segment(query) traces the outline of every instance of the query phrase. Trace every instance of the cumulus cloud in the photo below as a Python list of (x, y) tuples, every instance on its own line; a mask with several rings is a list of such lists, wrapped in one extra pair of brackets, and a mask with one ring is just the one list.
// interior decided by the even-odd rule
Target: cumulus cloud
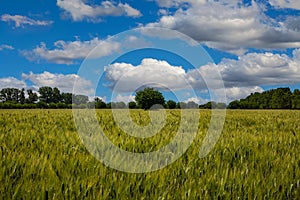
[(65, 14), (70, 15), (73, 20), (76, 21), (81, 21), (85, 19), (89, 21), (93, 21), (94, 22), (99, 21), (99, 17), (110, 16), (120, 16), (137, 17), (141, 16), (141, 12), (138, 10), (132, 7), (129, 4), (125, 3), (126, 4), (121, 3), (115, 4), (114, 2), (110, 1), (102, 1), (100, 5), (89, 5), (84, 2), (86, 1), (80, 0), (57, 0), (57, 6), (64, 10), (65, 10)]
[(300, 10), (300, 4), (299, 0), (269, 0), (269, 3), (273, 6), (283, 8), (288, 8), (293, 9)]
[(14, 50), (14, 47), (9, 45), (3, 44), (1, 45), (0, 46), (0, 51), (7, 49), (8, 50)]
[(25, 81), (23, 80), (19, 80), (13, 77), (8, 77), (4, 78), (0, 78), (0, 89), (7, 88), (27, 88), (27, 85)]
[(46, 71), (40, 74), (33, 74), (35, 73), (31, 72), (28, 74), (23, 73), (22, 76), (23, 80), (28, 80), (33, 83), (33, 87), (38, 88), (44, 86), (56, 87), (60, 89), (63, 92), (67, 92), (72, 93), (73, 91), (73, 86), (76, 80), (77, 86), (76, 90), (78, 93), (90, 96), (94, 94), (94, 90), (92, 88), (92, 84), (90, 81), (83, 78), (75, 74), (54, 74)]
[(111, 101), (116, 102), (121, 102), (128, 103), (133, 101), (134, 103), (135, 101), (135, 96), (133, 95), (125, 95), (119, 94)]
[(226, 91), (227, 103), (229, 103), (235, 100), (239, 100), (240, 99), (245, 98), (252, 93), (259, 92), (259, 93), (264, 92), (264, 91), (265, 90), (258, 86), (255, 86), (251, 87), (236, 87), (226, 88)]
[(270, 85), (291, 84), (295, 84), (299, 83), (300, 77), (300, 49), (295, 49), (292, 58), (284, 54), (264, 53), (250, 53), (239, 57), (238, 60), (224, 59), (218, 66), (219, 70), (222, 75), (226, 87), (232, 87), (236, 86), (241, 87), (245, 87), (261, 85)]
[[(48, 49), (45, 43), (41, 43), (41, 44), (31, 51), (23, 51), (22, 54), (29, 60), (31, 61), (38, 60), (36, 61), (43, 60), (53, 63), (60, 64), (73, 64), (75, 60), (84, 59), (89, 55), (89, 58), (99, 58), (110, 54), (120, 49), (120, 45), (118, 42), (114, 42), (109, 40), (104, 40), (106, 41), (101, 40), (96, 37), (91, 40), (87, 41), (81, 41), (79, 40), (66, 42), (61, 40), (54, 42), (54, 49)], [(101, 45), (102, 48), (100, 48), (96, 51), (94, 51), (90, 56), (89, 54), (96, 46)]]
[[(141, 64), (137, 66), (126, 63), (115, 63), (106, 67), (106, 79), (111, 83), (110, 87), (119, 92), (133, 92), (142, 86), (154, 87), (159, 89), (168, 90), (181, 90), (188, 89), (189, 85), (195, 90), (204, 90), (208, 87), (217, 91), (222, 81), (226, 89), (226, 94), (229, 100), (244, 98), (251, 93), (263, 91), (262, 86), (283, 85), (294, 85), (299, 83), (300, 77), (300, 49), (295, 49), (291, 57), (285, 54), (263, 53), (250, 53), (240, 56), (237, 60), (231, 59), (223, 59), (218, 65), (210, 63), (193, 70), (186, 71), (180, 66), (173, 66), (165, 61), (161, 61), (149, 58), (143, 60)], [(223, 80), (217, 75), (218, 70)]]
[(136, 66), (126, 63), (115, 63), (105, 67), (106, 79), (112, 83), (111, 87), (118, 91), (125, 92), (133, 92), (139, 88), (145, 85), (150, 87), (161, 88), (167, 87), (170, 89), (175, 89), (182, 88), (186, 87), (187, 83), (185, 77), (185, 70), (180, 66), (172, 66), (167, 62), (154, 59), (150, 58), (145, 58), (147, 59), (143, 59), (140, 65)]
[(1, 17), (1, 19), (2, 21), (10, 23), (11, 22), (15, 23), (15, 27), (24, 27), (25, 25), (36, 26), (47, 26), (52, 24), (54, 22), (52, 21), (36, 20), (26, 17), (27, 16), (15, 15), (3, 14)]
[[(203, 1), (192, 1), (174, 0), (170, 2), (188, 3), (190, 5), (185, 9), (179, 8), (172, 14), (163, 16), (156, 22), (145, 25), (145, 27), (161, 27), (168, 28), (179, 31), (204, 44), (210, 47), (215, 48), (232, 53), (242, 55), (250, 48), (275, 49), (296, 48), (300, 48), (300, 33), (298, 29), (293, 29), (286, 25), (286, 21), (277, 22), (264, 14), (264, 10), (259, 3), (252, 1), (251, 5), (242, 5), (240, 1), (226, 0), (228, 1), (215, 1), (211, 0)], [(158, 1), (160, 4), (164, 1)]]

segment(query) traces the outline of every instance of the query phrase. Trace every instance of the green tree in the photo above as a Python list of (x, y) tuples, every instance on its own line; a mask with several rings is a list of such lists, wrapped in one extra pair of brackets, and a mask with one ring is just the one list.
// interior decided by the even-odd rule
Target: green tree
[(89, 99), (88, 100), (88, 96), (82, 95), (75, 95), (73, 94), (72, 100), (74, 104), (78, 105), (82, 104), (86, 104), (87, 103)]
[(43, 102), (47, 103), (47, 104), (52, 102), (53, 100), (53, 89), (51, 87), (45, 86), (40, 88), (39, 89), (38, 91), (40, 95), (39, 98), (40, 101)]
[(189, 101), (187, 104), (187, 108), (190, 109), (194, 109), (199, 107), (199, 105), (193, 101)]
[(22, 104), (24, 104), (26, 99), (25, 96), (25, 90), (23, 87), (21, 91), (20, 89), (20, 97), (19, 102)]
[(126, 108), (126, 104), (123, 102), (114, 102), (113, 104), (112, 102), (112, 107), (110, 108), (118, 109), (122, 109)]
[(295, 109), (300, 109), (300, 91), (299, 89), (295, 89), (292, 95), (292, 108)]
[(62, 97), (60, 93), (60, 91), (56, 86), (54, 89), (53, 87), (52, 99), (51, 99), (53, 103), (57, 103), (62, 101)]
[(25, 103), (31, 104), (35, 103), (38, 99), (38, 95), (30, 89), (27, 90), (28, 97), (25, 101), (27, 102)]
[(153, 89), (154, 88), (145, 88), (145, 89), (136, 93), (135, 101), (137, 102), (138, 107), (146, 110), (151, 108), (153, 105), (158, 104), (162, 105), (163, 106), (165, 102), (165, 100), (161, 92), (158, 91)]
[(178, 102), (176, 106), (176, 108), (181, 109), (186, 109), (187, 108), (187, 104), (184, 102)]
[(167, 104), (167, 108), (170, 109), (175, 109), (176, 107), (176, 102), (172, 100), (168, 100), (166, 104)]
[(230, 102), (228, 106), (229, 109), (240, 109), (240, 102), (237, 100)]
[(66, 104), (69, 105), (67, 104), (72, 104), (72, 95), (73, 97), (72, 93), (62, 93), (61, 96), (61, 101)]
[(95, 103), (95, 108), (99, 109), (103, 109), (106, 108), (106, 104), (103, 100), (98, 97), (97, 97), (94, 99)]
[(6, 102), (15, 103), (13, 104), (19, 103), (24, 104), (25, 102), (25, 96), (24, 89), (18, 90), (20, 89), (14, 88), (5, 88), (0, 91), (0, 99), (2, 102)]
[(137, 106), (136, 102), (132, 101), (128, 103), (128, 105), (129, 109), (133, 109), (137, 108)]

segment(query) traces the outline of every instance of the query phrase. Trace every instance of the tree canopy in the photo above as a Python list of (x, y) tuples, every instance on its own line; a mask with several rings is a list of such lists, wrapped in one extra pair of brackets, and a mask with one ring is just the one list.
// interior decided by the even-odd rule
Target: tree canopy
[(300, 107), (300, 92), (297, 88), (292, 94), (290, 88), (278, 88), (276, 89), (272, 89), (268, 91), (261, 93), (255, 92), (257, 93), (253, 93), (244, 99), (238, 100), (232, 101), (234, 102), (229, 103), (228, 108), (231, 109), (299, 109)]
[[(154, 105), (158, 104), (168, 109), (189, 109), (193, 108), (208, 109), (222, 109), (226, 108), (226, 103), (220, 103), (212, 101), (205, 104), (199, 105), (193, 101), (187, 102), (176, 102), (172, 100), (165, 101), (165, 99), (162, 93), (152, 88), (146, 88), (136, 93), (135, 102), (133, 101), (128, 103), (120, 102), (113, 102), (105, 103), (102, 99), (95, 97), (93, 101), (89, 101), (89, 97), (84, 95), (80, 95), (69, 93), (61, 93), (59, 89), (46, 86), (39, 88), (37, 92), (35, 92), (31, 89), (25, 90), (24, 88), (20, 89), (14, 88), (4, 88), (0, 90), (0, 108), (8, 109), (13, 108), (17, 109), (26, 108), (50, 108), (54, 109), (59, 108), (79, 108), (116, 109), (123, 109), (127, 108), (134, 109), (149, 109)], [(288, 88), (279, 88), (259, 93), (257, 92), (250, 95), (243, 99), (232, 101), (227, 107), (229, 109), (300, 109), (300, 90), (296, 88), (293, 92)]]
[(158, 91), (153, 89), (154, 88), (145, 88), (145, 89), (136, 93), (135, 101), (136, 101), (138, 107), (146, 110), (151, 108), (154, 105), (158, 104), (164, 106), (165, 102), (164, 96), (163, 96), (161, 92)]

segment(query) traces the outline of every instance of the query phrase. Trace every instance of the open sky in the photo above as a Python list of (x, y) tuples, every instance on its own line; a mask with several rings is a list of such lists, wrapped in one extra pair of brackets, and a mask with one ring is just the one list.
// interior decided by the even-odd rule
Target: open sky
[[(111, 90), (116, 93), (112, 101), (128, 101), (134, 98), (134, 90), (142, 84), (148, 81), (149, 85), (165, 90), (178, 91), (182, 89), (186, 89), (185, 84), (192, 86), (197, 95), (193, 96), (186, 92), (180, 98), (187, 101), (191, 100), (202, 103), (208, 100), (200, 75), (212, 82), (217, 68), (223, 80), (228, 101), (243, 98), (253, 92), (260, 92), (272, 88), (289, 86), (293, 89), (300, 88), (300, 0), (242, 0), (129, 0), (111, 1), (89, 0), (1, 0), (0, 5), (0, 88), (11, 87), (33, 89), (43, 86), (57, 87), (63, 92), (72, 92), (75, 80), (78, 91), (89, 96), (98, 96), (107, 101), (111, 101)], [(165, 28), (180, 32), (203, 46), (203, 51), (195, 49), (195, 44), (191, 44), (185, 54), (179, 55), (170, 50), (182, 49), (180, 42), (171, 39), (178, 38), (177, 34), (165, 34), (159, 31), (151, 31), (152, 27)], [(93, 81), (87, 74), (78, 72), (92, 60), (95, 64), (90, 76), (98, 76), (101, 80), (95, 89)], [(118, 54), (118, 58), (109, 63), (105, 63), (105, 59), (113, 54)], [(199, 58), (199, 63), (192, 63), (184, 55), (192, 55), (195, 59)], [(168, 42), (160, 50), (156, 48), (164, 39)], [(129, 30), (139, 28), (140, 33), (136, 35)], [(110, 37), (121, 33), (122, 37), (114, 40)], [(151, 37), (160, 37), (159, 41), (147, 40)], [(140, 48), (140, 50), (129, 53), (123, 53)], [(89, 53), (98, 46), (94, 53)], [(173, 98), (170, 92), (167, 97)]]

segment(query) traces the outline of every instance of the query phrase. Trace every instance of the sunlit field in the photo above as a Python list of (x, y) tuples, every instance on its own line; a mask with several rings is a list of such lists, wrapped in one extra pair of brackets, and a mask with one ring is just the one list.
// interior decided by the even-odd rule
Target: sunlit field
[[(121, 172), (106, 166), (93, 157), (84, 146), (80, 139), (73, 119), (72, 110), (0, 110), (0, 196), (4, 199), (135, 199), (268, 199), (297, 199), (300, 195), (300, 111), (274, 110), (228, 110), (222, 134), (217, 144), (205, 158), (198, 157), (201, 144), (209, 125), (210, 119), (210, 110), (200, 110), (201, 115), (198, 132), (196, 138), (185, 154), (173, 163), (162, 169), (154, 172), (136, 174)], [(166, 124), (157, 135), (144, 139), (138, 139), (128, 135), (117, 127), (110, 110), (98, 110), (97, 115), (100, 124), (108, 138), (117, 146), (125, 150), (135, 152), (144, 152), (155, 151), (169, 143), (176, 135), (180, 122), (180, 110), (167, 110)], [(147, 111), (139, 110), (131, 110), (131, 116), (138, 125), (146, 125), (150, 119)]]

